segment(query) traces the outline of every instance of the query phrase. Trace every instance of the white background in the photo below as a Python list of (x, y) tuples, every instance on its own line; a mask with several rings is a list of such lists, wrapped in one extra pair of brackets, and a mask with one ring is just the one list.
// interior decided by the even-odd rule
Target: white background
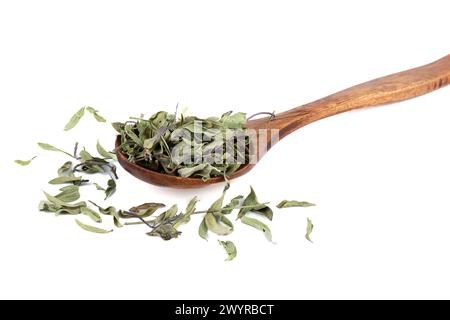
[[(75, 110), (84, 105), (95, 106), (109, 121), (124, 121), (129, 115), (150, 114), (160, 109), (173, 110), (177, 102), (199, 116), (217, 115), (229, 110), (256, 112), (288, 109), (370, 79), (428, 63), (449, 54), (449, 1), (317, 1), (305, 3), (294, 1), (0, 1), (0, 100), (2, 125), (0, 239), (0, 298), (143, 298), (154, 299), (385, 298), (450, 298), (450, 201), (450, 146), (450, 88), (394, 105), (343, 114), (311, 124), (279, 142), (251, 173), (233, 182), (228, 197), (247, 192), (252, 183), (261, 201), (272, 201), (273, 205), (286, 198), (316, 202), (317, 208), (277, 210), (271, 225), (276, 246), (266, 241), (261, 233), (239, 223), (230, 238), (238, 247), (238, 257), (232, 262), (224, 262), (225, 253), (212, 235), (208, 243), (197, 236), (198, 216), (182, 229), (182, 238), (168, 242), (145, 236), (145, 226), (121, 228), (108, 235), (91, 234), (76, 227), (73, 217), (56, 217), (36, 210), (43, 191), (57, 192), (46, 182), (57, 174), (55, 170), (65, 159), (64, 155), (39, 150), (35, 142), (44, 141), (70, 150), (76, 140), (92, 151), (98, 137), (106, 147), (113, 148), (114, 131), (86, 116), (71, 132), (63, 132), (64, 124)], [(221, 185), (197, 191), (170, 190), (147, 185), (119, 169), (118, 191), (107, 203), (123, 208), (149, 201), (179, 203), (181, 207), (195, 194), (201, 198), (199, 209), (205, 208), (220, 195)], [(84, 187), (82, 197), (101, 202), (102, 194), (93, 187)], [(312, 244), (305, 240), (306, 217), (311, 217), (315, 225)], [(17, 166), (12, 160), (29, 158), (37, 153), (39, 157), (28, 167)]]

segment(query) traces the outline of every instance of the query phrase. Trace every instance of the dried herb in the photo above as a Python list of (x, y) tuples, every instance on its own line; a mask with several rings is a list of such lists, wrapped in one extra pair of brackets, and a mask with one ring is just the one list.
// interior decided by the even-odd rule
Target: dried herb
[(307, 218), (307, 225), (305, 237), (308, 241), (313, 242), (310, 237), (311, 234), (313, 230), (314, 226), (312, 223), (311, 219), (309, 218)]
[[(96, 147), (99, 157), (95, 157), (84, 148), (79, 152), (76, 142), (73, 154), (45, 143), (37, 143), (44, 150), (61, 152), (73, 158), (73, 162), (69, 160), (57, 169), (58, 176), (48, 182), (53, 185), (67, 184), (54, 196), (44, 192), (46, 199), (39, 203), (39, 210), (57, 215), (85, 215), (97, 224), (102, 222), (102, 215), (112, 216), (115, 227), (122, 227), (121, 219), (127, 219), (126, 225), (144, 225), (151, 229), (147, 235), (169, 240), (180, 237), (181, 233), (178, 228), (190, 222), (194, 215), (203, 215), (198, 231), (200, 237), (207, 240), (209, 231), (219, 236), (229, 235), (235, 229), (229, 215), (238, 210), (237, 217), (243, 223), (263, 232), (268, 241), (272, 241), (272, 235), (268, 226), (259, 220), (250, 217), (248, 213), (254, 213), (273, 220), (273, 211), (267, 204), (259, 201), (253, 188), (247, 196), (239, 195), (225, 203), (225, 197), (229, 186), (228, 182), (219, 198), (212, 203), (207, 210), (197, 210), (198, 198), (193, 196), (182, 213), (176, 204), (156, 216), (154, 212), (166, 206), (162, 203), (148, 202), (134, 206), (127, 210), (120, 210), (113, 206), (102, 207), (93, 202), (89, 201), (96, 208), (90, 209), (85, 201), (80, 201), (80, 188), (88, 181), (74, 174), (78, 172), (85, 174), (108, 174), (110, 178), (105, 189), (96, 182), (90, 183), (105, 193), (105, 200), (115, 193), (117, 176), (115, 162), (117, 158), (115, 152), (108, 152), (97, 139)], [(121, 137), (120, 151), (127, 156), (129, 160), (147, 168), (171, 175), (193, 178), (207, 179), (218, 176), (226, 178), (248, 161), (249, 149), (249, 137), (245, 128), (246, 114), (228, 112), (217, 118), (212, 117), (204, 119), (194, 117), (167, 113), (160, 111), (148, 119), (136, 118), (124, 123), (117, 122), (112, 124)], [(64, 129), (69, 130), (76, 126), (86, 112), (90, 113), (99, 122), (107, 121), (92, 107), (83, 107), (75, 113)], [(226, 250), (228, 256), (227, 260), (233, 260), (238, 253), (233, 242), (219, 240), (220, 245)], [(280, 208), (313, 206), (314, 203), (284, 200), (276, 206)], [(92, 226), (75, 219), (78, 226), (87, 231), (97, 233), (108, 233), (113, 231)], [(307, 232), (305, 236), (309, 241), (314, 226), (308, 217)], [(28, 160), (15, 160), (20, 165), (28, 165), (35, 158)], [(216, 152), (225, 148), (226, 152)], [(238, 141), (244, 142), (243, 146)]]
[(255, 228), (263, 232), (268, 241), (272, 241), (272, 235), (270, 230), (268, 226), (260, 221), (256, 219), (247, 217), (248, 216), (243, 216), (241, 219), (242, 223), (246, 224)]
[(224, 241), (218, 240), (219, 244), (224, 248), (228, 256), (226, 260), (226, 261), (230, 261), (234, 259), (235, 258), (237, 254), (237, 250), (236, 247), (233, 242), (229, 241)]
[(85, 111), (85, 107), (81, 107), (70, 119), (69, 122), (65, 125), (64, 130), (67, 131), (75, 127), (83, 116), (84, 116)]
[(93, 108), (88, 106), (89, 107), (83, 107), (78, 110), (70, 119), (68, 123), (65, 125), (64, 130), (66, 131), (70, 130), (76, 126), (84, 115), (86, 110), (87, 111), (99, 122), (106, 122), (106, 119), (99, 115), (97, 110)]
[(189, 202), (186, 208), (185, 213), (180, 216), (174, 224), (174, 228), (178, 228), (180, 225), (188, 223), (190, 220), (191, 215), (195, 212), (197, 202), (199, 201), (197, 197), (193, 197)]
[(85, 182), (87, 182), (90, 180), (83, 180), (82, 177), (68, 176), (60, 176), (58, 177), (53, 179), (48, 182), (50, 184), (55, 184), (53, 185), (60, 184), (65, 184), (70, 183), (78, 185), (80, 185)]
[(93, 221), (98, 223), (102, 222), (102, 220), (99, 214), (93, 210), (86, 207), (81, 207), (83, 208), (80, 208), (81, 213), (87, 216), (93, 220)]
[(96, 147), (97, 151), (100, 155), (106, 159), (110, 159), (115, 160), (117, 161), (117, 157), (114, 153), (106, 151), (97, 139), (97, 143)]
[(259, 202), (255, 193), (254, 188), (250, 187), (251, 190), (249, 194), (245, 199), (243, 203), (244, 208), (240, 210), (238, 215), (238, 219), (240, 219), (245, 216), (245, 214), (249, 212), (253, 212), (264, 216), (270, 220), (272, 220), (273, 216), (273, 212), (271, 208), (264, 204), (260, 203)]
[(86, 111), (87, 111), (92, 114), (93, 117), (99, 122), (106, 122), (106, 119), (98, 114), (99, 111), (93, 108), (88, 106), (87, 108), (86, 106)]
[(200, 237), (206, 240), (208, 240), (208, 228), (206, 224), (204, 217), (200, 225), (199, 226), (198, 233)]
[(71, 154), (65, 151), (55, 147), (49, 144), (39, 142), (38, 145), (41, 148), (48, 151), (52, 151), (61, 152), (73, 158), (75, 157)]
[(152, 236), (158, 236), (167, 241), (171, 239), (176, 238), (182, 233), (178, 231), (170, 224), (163, 224), (154, 228), (151, 232), (147, 233), (147, 235)]
[(76, 220), (77, 225), (81, 227), (83, 229), (90, 232), (104, 234), (112, 232), (114, 230), (107, 230), (91, 226), (83, 223), (76, 219), (75, 222)]
[(59, 190), (62, 192), (55, 196), (51, 196), (51, 195), (45, 192), (44, 193), (47, 199), (46, 201), (41, 201), (39, 204), (39, 211), (52, 212), (57, 215), (64, 214), (68, 214), (73, 215), (81, 213), (81, 208), (86, 207), (86, 202), (82, 201), (77, 203), (70, 203), (77, 200), (78, 200), (76, 192), (72, 191), (68, 189), (63, 188)]
[(109, 179), (107, 185), (107, 189), (105, 191), (105, 200), (111, 196), (116, 190), (116, 183), (114, 179)]
[(123, 227), (123, 226), (120, 221), (120, 218), (123, 217), (120, 209), (119, 212), (115, 207), (111, 206), (104, 208), (89, 200), (89, 202), (98, 208), (99, 212), (105, 215), (108, 215), (113, 217), (113, 222), (115, 226), (119, 228)]
[(225, 214), (229, 214), (234, 210), (241, 205), (242, 199), (245, 198), (241, 195), (234, 197), (230, 202), (230, 203), (225, 206), (222, 210), (222, 213)]
[(69, 203), (67, 202), (72, 202), (77, 200), (80, 198), (79, 187), (74, 185), (70, 186), (67, 186), (60, 189), (61, 192), (57, 195), (55, 197), (64, 202)]
[(315, 206), (315, 204), (303, 201), (302, 202), (298, 201), (294, 201), (282, 200), (277, 206), (277, 208), (281, 208), (298, 207), (308, 207)]
[(31, 159), (27, 160), (15, 160), (14, 162), (22, 166), (26, 166), (30, 164), (37, 156), (32, 157)]
[(176, 115), (161, 111), (156, 113), (148, 119), (136, 118), (124, 123), (113, 123), (113, 127), (121, 137), (120, 151), (127, 156), (128, 160), (149, 169), (172, 175), (176, 175), (188, 178), (199, 178), (206, 180), (216, 176), (227, 176), (239, 169), (241, 165), (248, 162), (249, 146), (249, 138), (245, 127), (246, 120), (244, 112), (233, 114), (229, 112), (224, 114), (219, 118), (212, 117), (204, 119), (190, 116), (185, 118), (182, 114), (178, 119)]
[(58, 176), (74, 176), (72, 169), (72, 163), (71, 161), (67, 161), (57, 170)]
[(97, 190), (105, 192), (107, 190), (101, 186), (97, 183), (94, 183), (95, 186)]

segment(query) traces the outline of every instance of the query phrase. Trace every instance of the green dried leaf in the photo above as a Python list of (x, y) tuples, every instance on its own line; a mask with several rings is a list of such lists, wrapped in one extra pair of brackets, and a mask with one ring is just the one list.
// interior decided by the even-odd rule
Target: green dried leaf
[(67, 175), (73, 177), (72, 167), (72, 163), (71, 161), (67, 161), (57, 170), (58, 176), (63, 176)]
[(195, 173), (200, 172), (209, 166), (211, 165), (207, 163), (203, 163), (192, 167), (186, 167), (178, 170), (178, 174), (182, 177), (186, 177), (185, 178), (192, 176)]
[(294, 201), (282, 200), (277, 206), (277, 208), (281, 208), (298, 207), (306, 207), (315, 206), (315, 204), (307, 202), (303, 202), (292, 200)]
[(61, 192), (57, 195), (55, 197), (64, 202), (69, 203), (67, 202), (72, 202), (77, 200), (80, 198), (79, 187), (77, 186), (71, 185), (73, 186), (67, 186), (60, 189)]
[(177, 229), (180, 225), (188, 223), (190, 221), (190, 217), (193, 212), (195, 211), (197, 202), (199, 201), (197, 197), (196, 196), (190, 200), (186, 208), (186, 210), (184, 214), (180, 216), (180, 217), (174, 224), (174, 228), (176, 228)]
[(247, 217), (248, 216), (243, 216), (241, 219), (242, 223), (246, 224), (255, 228), (263, 232), (268, 241), (272, 241), (272, 235), (270, 230), (268, 226), (262, 222), (256, 219)]
[(39, 205), (38, 207), (39, 211), (52, 212), (57, 212), (61, 207), (58, 205), (56, 205), (48, 201), (40, 201)]
[(58, 184), (65, 184), (69, 183), (78, 184), (78, 185), (84, 182), (87, 182), (87, 180), (82, 180), (82, 177), (77, 177), (73, 176), (73, 177), (64, 176), (60, 176), (49, 181), (48, 183), (51, 184), (55, 185)]
[(105, 192), (107, 190), (105, 189), (98, 184), (99, 183), (94, 183), (94, 185), (95, 185), (97, 190)]
[(169, 220), (170, 219), (175, 217), (178, 211), (178, 206), (175, 204), (166, 211), (160, 214), (155, 220), (155, 224), (163, 224)]
[(220, 121), (224, 126), (230, 129), (238, 129), (243, 127), (246, 123), (246, 113), (239, 112), (232, 115), (229, 113), (223, 114), (220, 120)]
[(232, 232), (234, 229), (233, 223), (225, 216), (223, 215), (220, 216), (220, 221), (224, 224), (229, 227)]
[(228, 256), (226, 260), (224, 261), (229, 261), (233, 260), (236, 256), (237, 255), (237, 251), (236, 247), (233, 242), (229, 241), (224, 241), (218, 240), (219, 244), (224, 248)]
[(307, 218), (307, 225), (305, 237), (308, 241), (313, 242), (310, 237), (311, 234), (313, 230), (314, 226), (311, 220), (309, 219), (311, 218)]
[(222, 213), (225, 214), (229, 214), (235, 209), (240, 206), (241, 202), (244, 197), (241, 195), (240, 195), (235, 197), (230, 201), (231, 202), (224, 207), (223, 206)]
[(125, 126), (125, 131), (128, 136), (139, 146), (143, 147), (143, 143), (141, 139), (137, 136), (129, 126)]
[(26, 166), (30, 164), (37, 156), (32, 157), (31, 159), (27, 160), (15, 160), (14, 162), (22, 166)]
[(53, 196), (52, 196), (44, 191), (44, 193), (48, 201), (49, 201), (52, 203), (61, 207), (71, 208), (73, 209), (82, 207), (86, 207), (86, 202), (83, 201), (73, 204), (65, 202)]
[(115, 122), (111, 124), (113, 128), (117, 131), (117, 133), (121, 134), (124, 129), (124, 124), (120, 122)]
[(208, 212), (205, 216), (204, 220), (209, 231), (211, 231), (217, 234), (217, 235), (224, 236), (230, 234), (233, 230), (231, 227), (222, 223), (222, 217), (219, 217), (215, 216), (212, 212)]
[(123, 218), (135, 218), (135, 216), (136, 215), (137, 215), (142, 218), (145, 218), (150, 216), (160, 208), (166, 207), (165, 206), (165, 204), (159, 203), (145, 203), (131, 208), (130, 207), (129, 211), (134, 213), (135, 215), (130, 215), (125, 213), (124, 213), (120, 216)]
[(112, 212), (117, 212), (116, 208), (112, 206), (110, 206), (106, 208), (104, 208), (100, 206), (94, 202), (90, 200), (89, 201), (89, 202), (98, 208), (99, 212), (105, 215), (112, 215)]
[(264, 204), (259, 203), (259, 202), (253, 188), (251, 187), (250, 186), (251, 190), (249, 194), (245, 199), (242, 206), (246, 208), (241, 208), (238, 214), (238, 219), (241, 219), (245, 214), (249, 212), (253, 212), (264, 216), (270, 220), (272, 220), (273, 216), (273, 212), (270, 207)]
[(103, 147), (97, 139), (97, 146), (96, 144), (97, 152), (106, 159), (111, 159), (117, 161), (117, 157), (114, 153), (106, 151)]
[(147, 235), (152, 236), (158, 236), (167, 241), (171, 239), (176, 238), (182, 233), (178, 231), (171, 225), (169, 224), (165, 224), (157, 227), (152, 230), (151, 232), (147, 233)]
[(80, 157), (82, 162), (86, 162), (93, 159), (94, 158), (89, 152), (84, 149), (80, 151)]
[(48, 151), (54, 151), (61, 152), (73, 158), (75, 157), (71, 154), (67, 152), (53, 146), (48, 144), (39, 142), (38, 145), (41, 148)]
[(102, 220), (99, 214), (93, 210), (89, 208), (85, 207), (81, 207), (80, 209), (81, 213), (87, 216), (93, 220), (93, 221), (98, 223), (102, 222)]
[(77, 225), (81, 227), (83, 229), (90, 232), (104, 234), (112, 232), (114, 230), (107, 230), (91, 226), (83, 223), (76, 219), (75, 222), (76, 220)]
[(208, 228), (206, 224), (205, 220), (204, 218), (199, 226), (199, 231), (198, 229), (199, 236), (207, 241), (208, 239)]
[(65, 124), (64, 130), (67, 131), (75, 127), (83, 116), (84, 116), (85, 108), (86, 107), (82, 107), (74, 114), (66, 125)]
[(116, 190), (116, 183), (114, 179), (109, 179), (107, 188), (105, 192), (105, 200), (111, 196)]
[(55, 213), (56, 216), (61, 215), (79, 215), (81, 212), (81, 207), (79, 208), (71, 208), (63, 207), (59, 209), (58, 209)]
[(86, 106), (86, 110), (91, 113), (98, 122), (106, 122), (106, 119), (99, 115), (98, 113), (99, 111), (93, 108), (88, 106), (87, 108)]
[(98, 208), (99, 212), (105, 215), (108, 215), (113, 216), (113, 221), (115, 226), (119, 228), (123, 226), (120, 221), (121, 215), (122, 217), (122, 212), (120, 211), (118, 212), (116, 208), (112, 206), (110, 206), (106, 208), (104, 208), (100, 206), (94, 202), (90, 200), (89, 201), (89, 202)]

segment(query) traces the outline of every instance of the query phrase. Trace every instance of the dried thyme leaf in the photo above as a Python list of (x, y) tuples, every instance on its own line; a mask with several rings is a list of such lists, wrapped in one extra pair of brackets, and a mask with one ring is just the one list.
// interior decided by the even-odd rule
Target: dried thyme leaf
[(224, 241), (218, 240), (219, 244), (224, 248), (228, 256), (226, 260), (224, 261), (229, 261), (233, 260), (236, 256), (237, 255), (237, 251), (236, 247), (233, 242), (229, 241)]
[(195, 173), (201, 172), (206, 168), (211, 165), (207, 163), (202, 163), (204, 164), (200, 164), (193, 167), (189, 167), (183, 168), (178, 170), (178, 174), (182, 177), (186, 177), (185, 178), (192, 176)]
[(67, 175), (69, 176), (73, 176), (72, 166), (72, 162), (71, 161), (67, 161), (57, 170), (58, 176), (63, 176)]
[(149, 203), (145, 203), (138, 206), (135, 206), (129, 209), (129, 211), (131, 211), (137, 213), (148, 210), (148, 209), (152, 209), (156, 208), (156, 209), (160, 208), (165, 207), (165, 204), (159, 203), (155, 203), (151, 202)]
[(81, 207), (83, 208), (80, 208), (81, 213), (87, 216), (93, 220), (93, 221), (98, 223), (102, 222), (102, 220), (99, 214), (93, 210), (86, 207)]
[(265, 236), (267, 239), (268, 240), (272, 242), (272, 235), (270, 230), (268, 226), (262, 222), (256, 219), (247, 217), (248, 216), (243, 216), (241, 219), (242, 223), (246, 224), (255, 228), (263, 232)]
[(77, 186), (71, 185), (73, 186), (67, 186), (60, 189), (61, 192), (57, 195), (55, 197), (64, 202), (72, 202), (77, 200), (80, 198), (79, 187)]
[(14, 161), (15, 163), (20, 165), (22, 166), (26, 166), (30, 164), (37, 156), (32, 157), (31, 159), (27, 160), (16, 160)]
[(177, 204), (175, 204), (166, 211), (160, 214), (155, 220), (155, 224), (163, 224), (169, 220), (175, 217), (178, 211), (178, 207)]
[(235, 209), (240, 206), (241, 202), (244, 197), (241, 195), (240, 195), (235, 197), (230, 201), (231, 202), (224, 207), (223, 206), (222, 213), (225, 214), (229, 214)]
[(105, 192), (107, 190), (105, 188), (101, 187), (98, 183), (94, 183), (94, 185), (95, 185), (97, 190)]
[(169, 224), (165, 224), (157, 227), (152, 230), (151, 232), (147, 233), (147, 235), (152, 236), (158, 236), (167, 241), (173, 238), (176, 238), (182, 233), (178, 231), (171, 225)]
[(117, 157), (114, 153), (106, 151), (103, 147), (97, 139), (97, 146), (96, 144), (97, 152), (106, 159), (111, 159), (117, 161)]
[(217, 234), (222, 236), (230, 234), (234, 229), (228, 224), (225, 223), (229, 221), (223, 216), (222, 212), (222, 207), (225, 194), (229, 187), (229, 184), (227, 184), (224, 189), (220, 198), (215, 201), (210, 207), (207, 212), (204, 218), (205, 223), (207, 227), (207, 229)]
[(270, 220), (272, 220), (273, 216), (273, 212), (270, 207), (264, 204), (259, 203), (259, 202), (253, 188), (251, 186), (250, 188), (251, 190), (249, 194), (245, 199), (243, 203), (244, 208), (241, 209), (238, 214), (238, 219), (241, 219), (245, 214), (249, 212), (253, 212), (264, 216)]
[(232, 115), (229, 114), (231, 113), (227, 113), (221, 116), (220, 122), (226, 127), (231, 129), (235, 129), (242, 128), (246, 123), (246, 113), (239, 112)]
[(220, 221), (224, 224), (229, 227), (231, 232), (235, 229), (234, 228), (233, 224), (226, 216), (222, 215), (220, 217)]
[(84, 116), (85, 108), (86, 107), (82, 107), (74, 114), (66, 125), (65, 124), (64, 130), (67, 131), (75, 127), (83, 116)]
[(208, 212), (205, 216), (204, 220), (209, 231), (211, 231), (217, 234), (217, 235), (224, 236), (230, 234), (233, 230), (230, 226), (223, 223), (222, 217), (219, 217), (215, 216), (212, 212)]
[(119, 228), (123, 227), (123, 226), (120, 221), (121, 215), (121, 211), (117, 211), (117, 210), (115, 207), (111, 206), (104, 208), (100, 206), (94, 202), (90, 200), (89, 201), (89, 202), (98, 208), (99, 212), (105, 215), (108, 215), (113, 216), (113, 221), (115, 226)]
[(315, 204), (307, 202), (301, 201), (303, 202), (297, 201), (294, 200), (294, 201), (282, 200), (277, 206), (277, 208), (281, 208), (298, 207), (306, 207), (315, 206)]
[(313, 242), (310, 237), (311, 234), (313, 230), (314, 226), (310, 218), (307, 218), (307, 225), (305, 237), (308, 241)]
[(188, 223), (190, 221), (190, 217), (193, 212), (195, 211), (197, 202), (199, 201), (196, 195), (195, 197), (190, 200), (187, 206), (184, 214), (180, 216), (180, 217), (174, 224), (174, 228), (178, 228), (180, 225)]
[(150, 216), (160, 208), (166, 207), (165, 206), (165, 204), (159, 203), (145, 203), (138, 206), (133, 207), (128, 210), (132, 215), (125, 212), (120, 211), (119, 214), (121, 218), (145, 218)]
[(60, 176), (49, 181), (49, 182), (47, 183), (56, 185), (57, 184), (65, 184), (69, 183), (78, 184), (78, 185), (84, 182), (86, 182), (89, 180), (82, 180), (82, 177), (77, 177), (73, 176), (73, 177), (64, 176)]
[(99, 122), (106, 122), (106, 119), (98, 114), (99, 111), (93, 108), (88, 106), (87, 108), (86, 106), (86, 110), (92, 114), (95, 119)]
[(63, 207), (69, 208), (73, 209), (82, 207), (86, 207), (86, 202), (83, 201), (73, 204), (65, 202), (53, 196), (52, 196), (44, 191), (44, 193), (48, 201), (58, 206)]
[(204, 218), (199, 226), (198, 232), (199, 236), (207, 241), (208, 239), (208, 228), (206, 224), (205, 220)]
[(114, 230), (107, 230), (91, 226), (83, 223), (76, 219), (75, 222), (76, 220), (77, 225), (81, 227), (83, 229), (90, 232), (104, 234), (112, 232)]
[(49, 144), (45, 143), (38, 142), (38, 146), (41, 148), (48, 151), (54, 151), (61, 152), (73, 158), (75, 157), (71, 154), (67, 152), (53, 146)]
[(114, 179), (109, 179), (107, 185), (108, 183), (107, 189), (105, 191), (105, 200), (111, 196), (116, 190), (116, 183)]

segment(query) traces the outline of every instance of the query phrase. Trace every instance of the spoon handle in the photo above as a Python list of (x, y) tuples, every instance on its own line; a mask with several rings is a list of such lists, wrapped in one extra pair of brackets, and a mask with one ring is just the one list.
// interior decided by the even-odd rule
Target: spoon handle
[(382, 105), (401, 101), (425, 94), (445, 86), (450, 83), (450, 55), (448, 55), (432, 63), (419, 67), (372, 80), (352, 87), (307, 104), (287, 111), (279, 114), (271, 121), (270, 127), (279, 129), (280, 139), (297, 129), (317, 120), (348, 111), (366, 107)]

